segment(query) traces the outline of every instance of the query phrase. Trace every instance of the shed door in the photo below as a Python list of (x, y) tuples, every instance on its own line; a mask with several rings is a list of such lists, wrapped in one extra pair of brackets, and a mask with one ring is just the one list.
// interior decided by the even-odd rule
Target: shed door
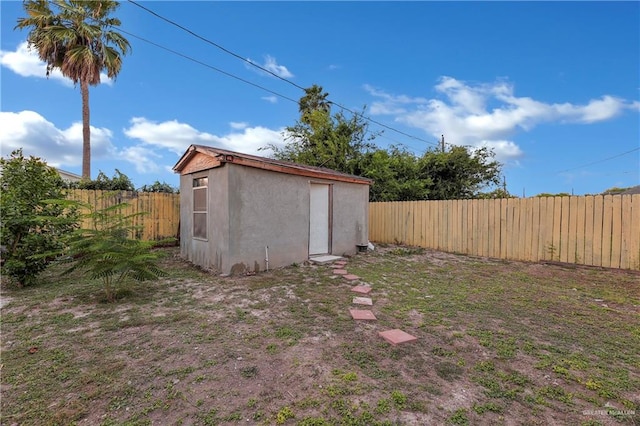
[(310, 184), (310, 218), (309, 241), (309, 255), (324, 254), (329, 253), (330, 207), (329, 199), (330, 191), (330, 186), (325, 184)]

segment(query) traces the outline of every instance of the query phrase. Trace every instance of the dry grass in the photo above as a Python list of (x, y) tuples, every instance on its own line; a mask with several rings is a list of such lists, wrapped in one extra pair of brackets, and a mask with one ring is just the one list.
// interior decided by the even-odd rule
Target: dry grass
[[(640, 275), (630, 272), (485, 260), (403, 247), (387, 247), (351, 258), (346, 268), (371, 285), (376, 323), (352, 321), (348, 312), (353, 294), (344, 278), (333, 276), (328, 266), (301, 265), (246, 277), (222, 278), (202, 272), (178, 259), (175, 249), (166, 249), (169, 278), (123, 290), (117, 304), (102, 303), (99, 282), (88, 282), (79, 275), (61, 278), (53, 268), (38, 286), (20, 290), (3, 287), (2, 330), (1, 424), (29, 425), (55, 424), (102, 425), (181, 424), (185, 425), (246, 424), (352, 425), (399, 424), (640, 424)], [(419, 337), (417, 342), (393, 348), (376, 334), (390, 328), (400, 328)]]

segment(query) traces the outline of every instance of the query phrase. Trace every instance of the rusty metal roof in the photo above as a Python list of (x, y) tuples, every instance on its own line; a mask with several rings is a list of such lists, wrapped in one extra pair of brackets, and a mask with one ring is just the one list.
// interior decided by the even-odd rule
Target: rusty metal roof
[(340, 172), (331, 169), (312, 166), (241, 153), (209, 146), (192, 144), (187, 150), (173, 168), (174, 172), (181, 173), (190, 160), (199, 153), (207, 155), (218, 160), (221, 164), (228, 163), (278, 172), (288, 174), (297, 175), (362, 184), (371, 185), (373, 181), (370, 179)]

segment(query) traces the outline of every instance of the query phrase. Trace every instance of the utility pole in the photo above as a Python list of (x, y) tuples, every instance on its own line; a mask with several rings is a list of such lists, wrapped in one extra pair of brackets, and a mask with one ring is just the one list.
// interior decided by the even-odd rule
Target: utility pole
[(444, 154), (445, 150), (445, 144), (444, 135), (442, 135), (441, 138), (441, 150)]

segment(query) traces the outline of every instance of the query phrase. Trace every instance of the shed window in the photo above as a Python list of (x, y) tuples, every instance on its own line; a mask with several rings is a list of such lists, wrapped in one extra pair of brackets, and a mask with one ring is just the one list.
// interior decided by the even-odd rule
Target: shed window
[(208, 178), (205, 177), (193, 179), (193, 237), (196, 238), (207, 239), (207, 200)]

